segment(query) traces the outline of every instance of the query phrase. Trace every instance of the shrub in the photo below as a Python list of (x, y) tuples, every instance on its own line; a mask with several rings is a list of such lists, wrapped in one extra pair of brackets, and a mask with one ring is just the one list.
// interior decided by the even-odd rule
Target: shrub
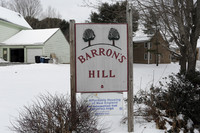
[(167, 132), (177, 133), (181, 131), (186, 132), (194, 132), (194, 127), (195, 128), (197, 128), (195, 130), (200, 130), (200, 105), (200, 73), (196, 72), (191, 74), (185, 75), (178, 74), (169, 76), (170, 81), (164, 85), (161, 82), (160, 87), (153, 87), (151, 88), (149, 93), (142, 93), (141, 92), (139, 96), (136, 96), (135, 101), (140, 102), (138, 103), (143, 103), (148, 106), (147, 107), (145, 112), (147, 115), (146, 119), (148, 120), (150, 119), (155, 121), (158, 129), (167, 129), (166, 123), (167, 125), (167, 123), (171, 125), (171, 129)]
[(12, 121), (12, 125), (11, 129), (19, 133), (71, 133), (71, 126), (72, 128), (71, 120), (73, 119), (76, 121), (77, 127), (76, 132), (79, 133), (100, 133), (104, 130), (102, 129), (98, 129), (97, 126), (97, 118), (94, 114), (94, 110), (91, 110), (86, 102), (79, 102), (77, 101), (76, 113), (76, 117), (77, 118), (72, 118), (71, 106), (70, 101), (66, 95), (54, 95), (47, 94), (49, 95), (40, 95), (36, 102), (32, 103), (34, 104), (30, 106), (24, 106), (24, 107), (20, 113), (18, 119), (17, 117), (13, 123)]

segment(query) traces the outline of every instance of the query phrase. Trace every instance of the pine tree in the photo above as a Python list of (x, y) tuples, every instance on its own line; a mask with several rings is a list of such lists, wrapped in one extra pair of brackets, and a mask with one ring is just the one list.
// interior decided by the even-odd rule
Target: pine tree
[[(126, 23), (126, 8), (127, 2), (125, 1), (121, 2), (117, 2), (114, 4), (103, 3), (99, 6), (98, 11), (99, 12), (92, 12), (90, 16), (90, 18), (91, 22), (96, 23)], [(133, 31), (137, 31), (138, 25), (139, 14), (137, 10), (133, 8)]]

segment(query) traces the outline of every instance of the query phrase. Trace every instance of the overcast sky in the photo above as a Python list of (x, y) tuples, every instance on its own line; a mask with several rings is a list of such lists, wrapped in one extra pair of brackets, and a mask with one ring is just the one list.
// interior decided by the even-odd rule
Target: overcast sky
[[(54, 8), (62, 15), (62, 19), (64, 19), (68, 21), (71, 19), (75, 19), (76, 22), (81, 23), (79, 22), (84, 22), (89, 19), (89, 15), (91, 14), (91, 10), (95, 11), (94, 9), (87, 7), (81, 7), (83, 4), (83, 0), (41, 0), (41, 3), (43, 7), (43, 11), (44, 10), (49, 6), (50, 6)], [(89, 0), (92, 2), (96, 2), (96, 0)]]

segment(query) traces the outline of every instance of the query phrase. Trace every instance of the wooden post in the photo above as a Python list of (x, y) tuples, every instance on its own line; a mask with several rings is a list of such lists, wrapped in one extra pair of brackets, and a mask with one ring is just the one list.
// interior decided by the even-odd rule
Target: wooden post
[(129, 4), (127, 0), (127, 5), (126, 9), (127, 15), (128, 31), (128, 41), (129, 63), (129, 67), (128, 65), (129, 71), (129, 79), (128, 92), (127, 96), (128, 100), (128, 132), (133, 132), (134, 128), (133, 127), (134, 123), (133, 122), (133, 50), (132, 33), (132, 8), (129, 7)]
[(71, 121), (72, 127), (70, 128), (73, 128), (69, 130), (73, 131), (76, 131), (76, 95), (75, 80), (75, 66), (76, 68), (75, 63), (75, 20), (70, 20), (70, 74), (71, 78), (70, 76), (71, 86), (71, 108), (72, 114), (70, 115), (72, 115), (71, 119), (72, 117)]

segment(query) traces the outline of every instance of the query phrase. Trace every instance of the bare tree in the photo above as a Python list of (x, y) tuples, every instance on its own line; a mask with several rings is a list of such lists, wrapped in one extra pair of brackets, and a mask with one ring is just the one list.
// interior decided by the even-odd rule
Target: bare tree
[(40, 2), (40, 0), (11, 0), (9, 3), (9, 7), (10, 9), (15, 11), (21, 14), (25, 17), (35, 17), (39, 16), (42, 11), (42, 6)]
[(0, 0), (0, 6), (3, 7), (7, 7), (8, 4), (7, 3), (5, 0)]
[(62, 17), (60, 13), (54, 8), (50, 6), (48, 6), (48, 7), (41, 16), (42, 19), (47, 18), (61, 18)]
[[(192, 1), (194, 0), (142, 0), (144, 1), (136, 0), (132, 0), (137, 3), (136, 9), (140, 10), (141, 16), (141, 18), (145, 18), (148, 17), (149, 9), (151, 9), (156, 15), (157, 13), (157, 20), (159, 20), (160, 31), (162, 32), (166, 40), (166, 42), (168, 37), (172, 37), (178, 46), (179, 46), (181, 54), (180, 65), (181, 63), (181, 71), (184, 72), (193, 72), (195, 71), (196, 63), (196, 57), (197, 53), (196, 51), (197, 41), (199, 37), (200, 31), (200, 0)], [(188, 65), (186, 68), (186, 63), (188, 60)]]

